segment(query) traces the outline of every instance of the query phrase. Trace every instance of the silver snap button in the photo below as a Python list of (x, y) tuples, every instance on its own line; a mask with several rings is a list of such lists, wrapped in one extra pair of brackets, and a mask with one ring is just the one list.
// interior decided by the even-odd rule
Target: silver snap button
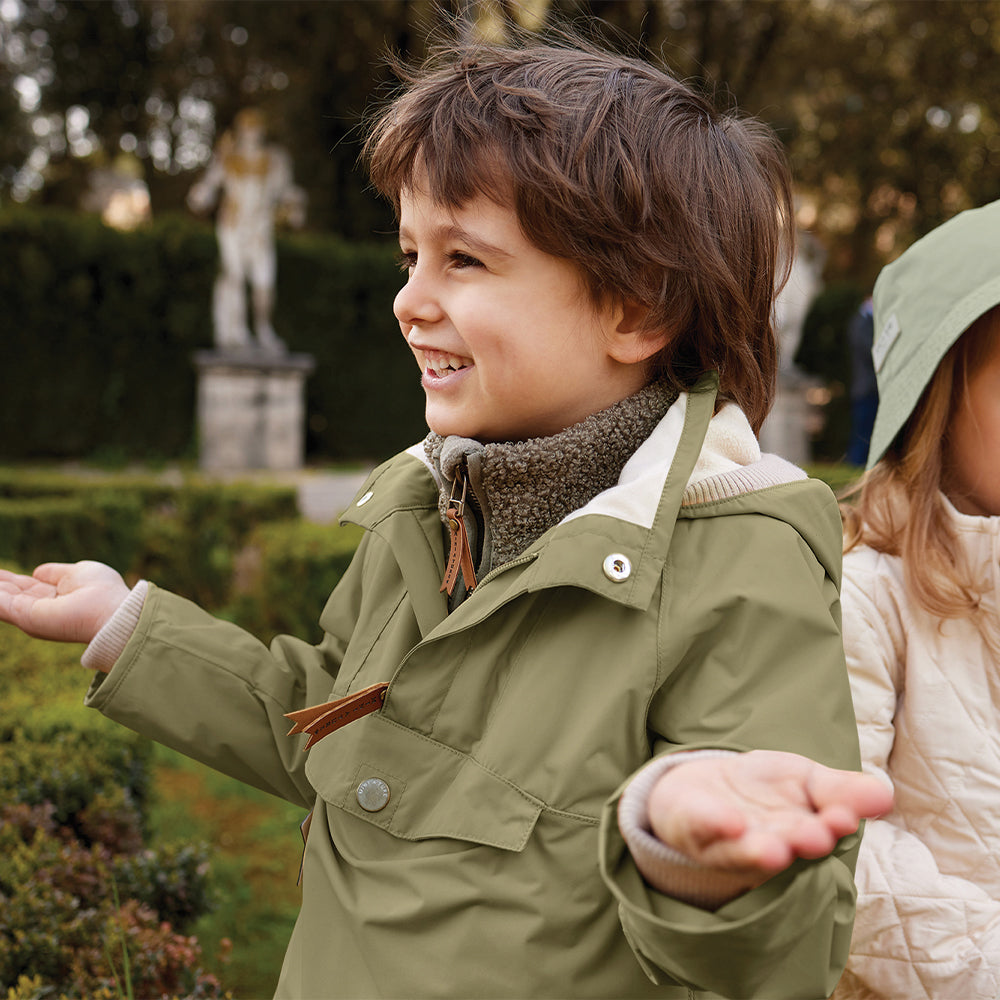
[(356, 791), (357, 801), (362, 808), (369, 812), (376, 812), (384, 808), (390, 799), (390, 790), (388, 785), (382, 780), (378, 778), (368, 778), (361, 782)]
[(618, 553), (611, 553), (604, 561), (603, 566), (603, 570), (606, 576), (611, 580), (615, 582), (623, 582), (631, 575), (631, 562), (625, 555)]
[(356, 503), (356, 507), (360, 507), (367, 503), (373, 496), (373, 491), (367, 491)]

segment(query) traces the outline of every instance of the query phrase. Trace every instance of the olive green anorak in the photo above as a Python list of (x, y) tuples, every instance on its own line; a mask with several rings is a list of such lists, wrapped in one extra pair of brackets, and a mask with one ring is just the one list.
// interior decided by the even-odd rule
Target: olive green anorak
[[(839, 627), (840, 520), (832, 493), (779, 460), (760, 464), (781, 474), (721, 476), (686, 488), (714, 408), (711, 380), (677, 402), (626, 467), (619, 484), (543, 535), (515, 560), (490, 573), (451, 614), (439, 587), (446, 556), (435, 483), (418, 447), (376, 469), (344, 517), (367, 530), (356, 557), (322, 612), (319, 644), (279, 636), (270, 646), (151, 585), (138, 626), (112, 670), (96, 680), (86, 700), (106, 715), (233, 776), (314, 811), (304, 859), (302, 904), (276, 995), (304, 1000), (326, 997), (825, 997), (833, 990), (848, 953), (854, 910), (853, 866), (859, 837), (848, 837), (824, 860), (800, 863), (712, 913), (662, 895), (643, 882), (616, 827), (616, 802), (631, 776), (655, 755), (703, 747), (789, 749), (838, 768), (859, 769), (858, 745)], [(390, 682), (384, 706), (304, 750), (304, 736), (288, 736), (287, 712), (331, 700), (380, 681)], [(356, 789), (369, 777), (384, 782), (390, 797), (376, 812), (363, 808)]]

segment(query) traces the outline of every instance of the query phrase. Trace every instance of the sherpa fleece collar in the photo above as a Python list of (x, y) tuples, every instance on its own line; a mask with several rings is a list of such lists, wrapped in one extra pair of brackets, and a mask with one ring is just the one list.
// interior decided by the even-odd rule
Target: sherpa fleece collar
[(550, 528), (618, 482), (623, 468), (642, 442), (651, 434), (677, 397), (677, 392), (660, 381), (552, 436), (512, 442), (486, 444), (455, 436), (443, 437), (432, 432), (424, 441), (424, 451), (439, 487), (442, 521), (456, 475), (466, 475), (476, 496), (489, 542), (483, 554), (486, 572), (515, 558)]

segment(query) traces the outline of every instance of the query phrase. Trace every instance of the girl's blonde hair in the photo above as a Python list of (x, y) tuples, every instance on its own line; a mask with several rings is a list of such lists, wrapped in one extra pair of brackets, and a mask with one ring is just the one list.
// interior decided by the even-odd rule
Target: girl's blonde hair
[(979, 316), (944, 356), (909, 419), (882, 459), (852, 488), (843, 494), (841, 507), (845, 553), (860, 544), (902, 559), (905, 585), (912, 598), (930, 614), (944, 618), (969, 618), (982, 629), (981, 604), (987, 586), (974, 576), (959, 549), (941, 491), (947, 473), (946, 462), (950, 418), (966, 399), (969, 375), (977, 369), (1000, 331), (1000, 305)]

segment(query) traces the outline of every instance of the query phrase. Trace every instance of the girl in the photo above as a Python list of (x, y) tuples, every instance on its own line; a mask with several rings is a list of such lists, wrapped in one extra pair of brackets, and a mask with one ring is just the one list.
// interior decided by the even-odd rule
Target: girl
[(303, 868), (303, 904), (277, 988), (280, 997), (689, 997), (692, 990), (735, 997), (827, 997), (847, 957), (859, 819), (888, 807), (889, 793), (861, 767), (839, 627), (840, 520), (830, 491), (780, 459), (761, 455), (755, 435), (771, 403), (777, 358), (771, 321), (779, 246), (791, 219), (788, 174), (775, 140), (758, 125), (720, 114), (685, 86), (645, 63), (591, 51), (537, 45), (451, 53), (419, 71), (375, 124), (365, 155), (376, 187), (396, 206), (405, 283), (394, 303), (402, 334), (420, 369), (430, 435), (375, 471), (345, 517), (368, 530), (354, 561), (322, 613), (319, 646), (281, 637), (270, 648), (150, 583), (129, 590), (108, 567), (50, 565), (0, 584), (0, 615), (39, 635), (90, 642), (84, 660), (99, 671), (86, 701), (111, 717), (312, 810)]
[(837, 997), (994, 998), (1000, 993), (1000, 623), (998, 616), (1000, 498), (1000, 202), (960, 214), (918, 242), (881, 273), (874, 292), (877, 337), (873, 349), (880, 399), (867, 472), (855, 507), (845, 506), (844, 635), (865, 769), (892, 781), (897, 798), (894, 812), (868, 825), (858, 867), (859, 906), (850, 962)]

